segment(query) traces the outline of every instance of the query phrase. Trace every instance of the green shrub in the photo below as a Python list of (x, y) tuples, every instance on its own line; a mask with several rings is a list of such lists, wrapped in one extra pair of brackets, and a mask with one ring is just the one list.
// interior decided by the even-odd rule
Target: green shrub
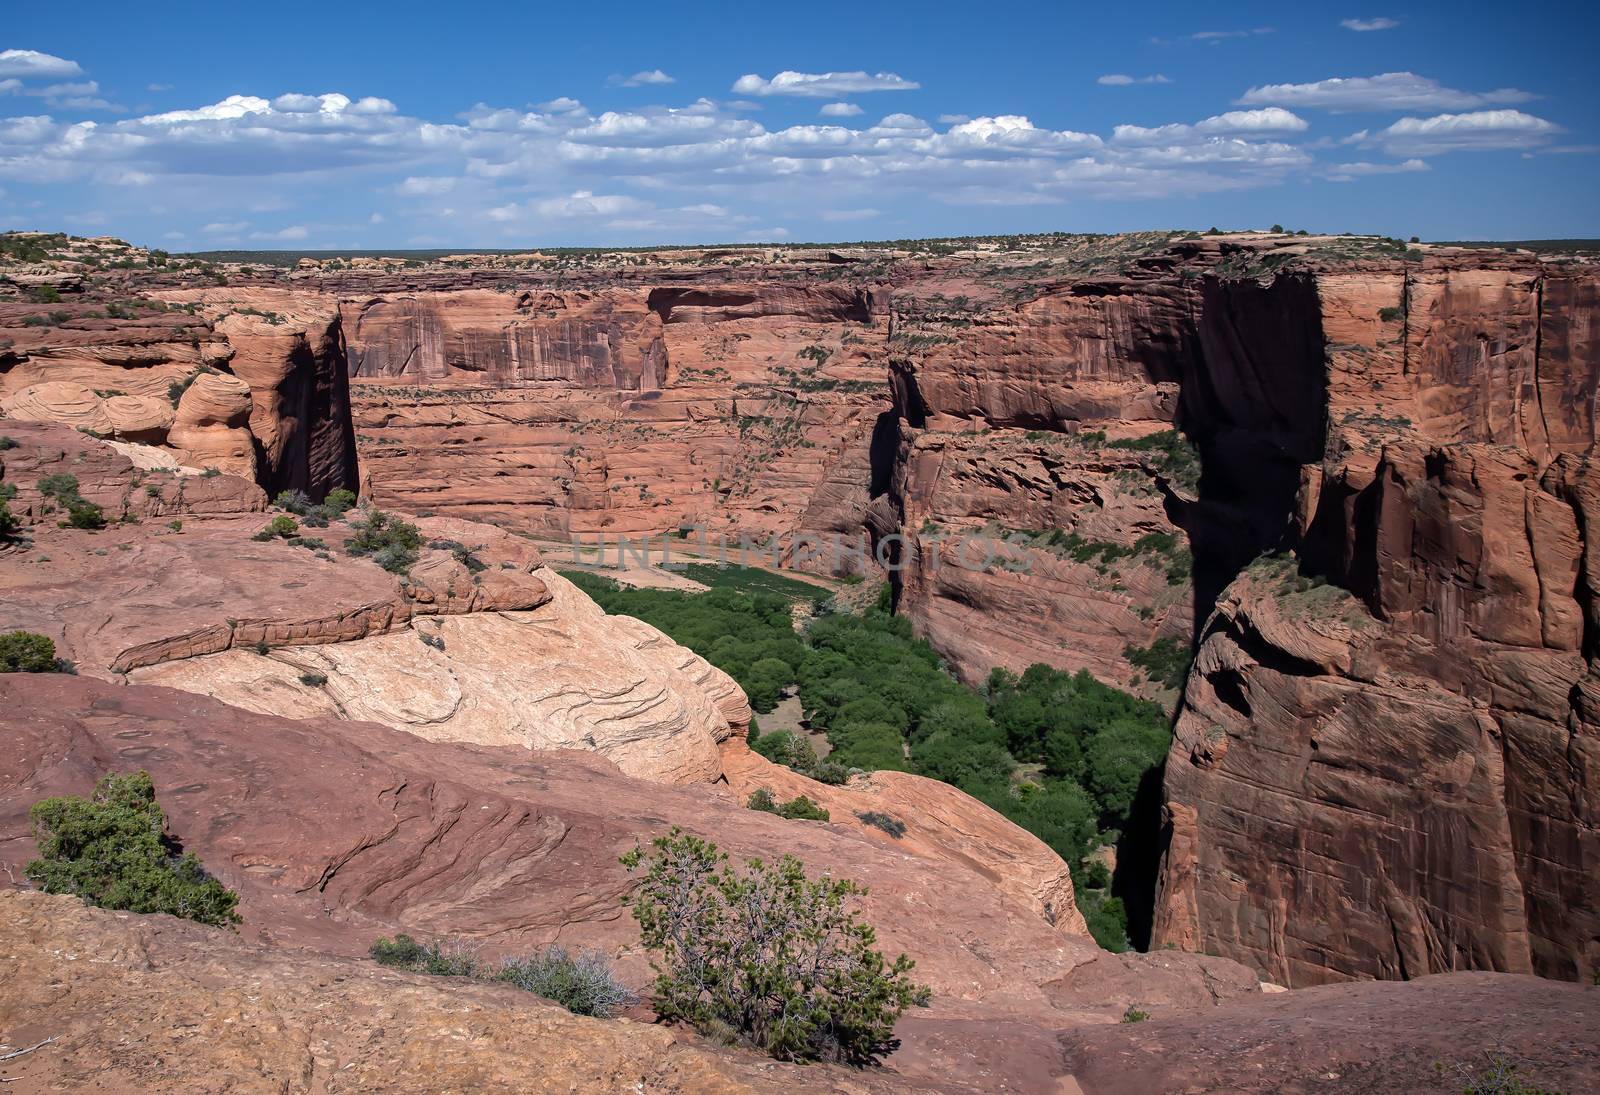
[(843, 765), (833, 761), (823, 760), (804, 773), (816, 781), (831, 785), (843, 785), (847, 783), (850, 774), (849, 769)]
[(1149, 1013), (1130, 1005), (1125, 1011), (1121, 1019), (1121, 1023), (1128, 1024), (1142, 1022), (1149, 1019)]
[(57, 657), (53, 640), (46, 636), (21, 630), (16, 630), (0, 634), (0, 673), (33, 673), (60, 672), (66, 667)]
[[(1548, 1089), (1522, 1079), (1518, 1074), (1518, 1065), (1504, 1053), (1487, 1053), (1487, 1065), (1475, 1071), (1466, 1066), (1457, 1065), (1455, 1070), (1464, 1081), (1462, 1089), (1463, 1095), (1559, 1095), (1554, 1089)], [(1435, 1067), (1440, 1073), (1444, 1070), (1442, 1064), (1436, 1062)]]
[(470, 548), (458, 541), (443, 539), (437, 539), (427, 543), (430, 549), (449, 551), (454, 559), (472, 573), (478, 573), (487, 569), (487, 565), (482, 562), (473, 552), (482, 548)]
[(326, 685), (328, 681), (328, 677), (324, 674), (316, 672), (307, 672), (299, 675), (299, 682), (309, 687), (320, 687)]
[(208, 876), (194, 855), (185, 852), (165, 834), (165, 820), (148, 773), (108, 774), (98, 782), (92, 797), (64, 796), (41, 800), (29, 811), (40, 856), (27, 864), (25, 875), (45, 892), (73, 894), (96, 906), (142, 913), (166, 913), (213, 925), (230, 925), (241, 920), (236, 911), (239, 896)]
[(342, 514), (355, 507), (358, 499), (355, 493), (345, 488), (336, 488), (327, 494), (323, 504), (331, 509), (337, 514)]
[(556, 1002), (577, 1014), (604, 1018), (636, 1001), (637, 996), (616, 980), (608, 960), (598, 952), (584, 951), (573, 957), (560, 944), (528, 957), (509, 960), (496, 967), (479, 961), (475, 944), (453, 937), (424, 944), (407, 934), (398, 934), (394, 939), (380, 938), (369, 947), (369, 956), (384, 966), (437, 976), (471, 977), (507, 983)]
[(864, 823), (879, 829), (896, 839), (902, 838), (908, 829), (905, 823), (889, 815), (874, 811), (857, 813), (856, 817)]
[(193, 372), (185, 376), (182, 380), (169, 383), (167, 394), (170, 403), (175, 407), (179, 405), (184, 394), (200, 375), (213, 373), (217, 371), (210, 366), (202, 364)]
[(41, 478), (35, 488), (43, 495), (65, 505), (69, 499), (79, 497), (80, 484), (76, 476), (66, 473), (56, 473)]
[(630, 872), (644, 868), (643, 880), (629, 901), (645, 946), (657, 953), (654, 1007), (663, 1020), (688, 1022), (707, 1035), (750, 1044), (781, 1060), (838, 1062), (861, 1066), (875, 1063), (898, 1046), (892, 1029), (904, 1011), (925, 996), (909, 977), (914, 964), (903, 954), (890, 963), (874, 948), (875, 932), (857, 918), (853, 903), (864, 891), (852, 880), (808, 879), (800, 862), (789, 855), (770, 865), (755, 859), (739, 870), (712, 844), (676, 829), (646, 850), (636, 848), (621, 859)]
[(371, 509), (364, 518), (354, 524), (355, 536), (346, 542), (346, 553), (356, 556), (369, 556), (384, 569), (392, 573), (403, 574), (416, 563), (422, 542), (420, 534), (414, 525), (376, 509)]
[(0, 436), (0, 451), (4, 451), (16, 448), (19, 444), (15, 439), (9, 436)]
[(807, 796), (802, 795), (786, 803), (778, 804), (766, 788), (759, 788), (748, 797), (746, 805), (749, 809), (772, 813), (787, 819), (827, 821), (831, 818), (828, 810), (821, 807)]
[(288, 489), (280, 492), (273, 500), (273, 506), (301, 516), (305, 515), (312, 507), (314, 503), (306, 493), (298, 489)]
[(269, 521), (267, 525), (251, 538), (258, 541), (268, 541), (280, 538), (285, 539), (290, 539), (298, 536), (299, 530), (298, 523), (291, 517), (285, 514), (276, 516)]
[(75, 476), (65, 473), (47, 475), (38, 481), (37, 488), (44, 496), (53, 500), (67, 510), (68, 519), (60, 523), (61, 527), (69, 527), (83, 529), (102, 529), (106, 524), (101, 507), (82, 498), (79, 492), (79, 482)]
[(13, 539), (22, 527), (20, 519), (13, 514), (9, 505), (9, 497), (0, 496), (0, 541), (7, 541)]
[(106, 523), (101, 507), (78, 497), (67, 503), (68, 518), (66, 522), (61, 522), (62, 526), (80, 529), (100, 529), (105, 527)]
[(818, 765), (815, 750), (806, 736), (789, 731), (778, 731), (762, 736), (751, 745), (754, 751), (774, 762), (798, 771), (807, 771)]
[(1129, 645), (1124, 648), (1124, 657), (1132, 664), (1145, 670), (1149, 678), (1169, 688), (1177, 689), (1183, 686), (1192, 658), (1188, 642), (1171, 637), (1163, 637), (1155, 640), (1147, 647), (1142, 648)]
[(399, 934), (392, 940), (383, 937), (375, 941), (369, 949), (369, 956), (382, 965), (439, 976), (478, 976), (483, 969), (476, 956), (476, 948), (467, 942), (453, 939), (437, 940), (424, 945), (407, 934)]
[(560, 944), (553, 944), (538, 954), (505, 962), (493, 974), (494, 980), (507, 983), (560, 1004), (574, 1014), (605, 1018), (637, 1001), (637, 996), (617, 980), (606, 957), (597, 951), (582, 951), (573, 956)]

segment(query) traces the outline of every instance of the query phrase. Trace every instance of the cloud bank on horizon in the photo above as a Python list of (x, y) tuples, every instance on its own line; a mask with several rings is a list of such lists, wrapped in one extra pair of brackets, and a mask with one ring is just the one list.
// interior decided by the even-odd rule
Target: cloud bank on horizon
[[(1551, 112), (1560, 103), (1523, 87), (1456, 86), (1410, 68), (1282, 82), (1243, 80), (1205, 111), (1176, 64), (1061, 75), (1059, 115), (1099, 96), (1098, 116), (1130, 120), (1075, 125), (1048, 124), (1031, 109), (954, 112), (932, 108), (940, 71), (731, 69), (716, 86), (671, 64), (595, 75), (586, 94), (633, 99), (593, 107), (575, 94), (517, 106), (475, 101), (447, 114), (352, 87), (289, 90), (243, 87), (209, 101), (125, 105), (102, 87), (96, 65), (56, 43), (28, 42), (0, 50), (0, 214), (14, 226), (115, 232), (176, 249), (302, 243), (309, 246), (516, 246), (562, 242), (623, 243), (897, 237), (970, 231), (1073, 229), (1086, 209), (1155, 225), (1201, 226), (1255, 199), (1270, 210), (1297, 186), (1330, 195), (1371, 187), (1374, 207), (1388, 188), (1479, 170), (1471, 161), (1573, 160), (1596, 150)], [(1214, 63), (1218, 49), (1280, 36), (1271, 26), (1201, 30), (1152, 46), (1179, 60), (1186, 47)], [(181, 72), (128, 81), (128, 97), (183, 98)], [(1339, 22), (1352, 40), (1391, 39), (1402, 23), (1385, 15)], [(1173, 216), (1188, 207), (1205, 220)]]

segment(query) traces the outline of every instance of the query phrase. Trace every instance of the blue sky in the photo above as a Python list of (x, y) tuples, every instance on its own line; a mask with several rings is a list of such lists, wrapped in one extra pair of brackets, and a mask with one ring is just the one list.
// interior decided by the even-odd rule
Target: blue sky
[(175, 250), (227, 247), (428, 247), (866, 239), (1002, 232), (1285, 226), (1442, 239), (1600, 236), (1600, 84), (1592, 54), (1600, 24), (1597, 4), (1387, 4), (1002, 3), (606, 4), (116, 4), (80, 2), (12, 8), (0, 29), (0, 226), (108, 233)]

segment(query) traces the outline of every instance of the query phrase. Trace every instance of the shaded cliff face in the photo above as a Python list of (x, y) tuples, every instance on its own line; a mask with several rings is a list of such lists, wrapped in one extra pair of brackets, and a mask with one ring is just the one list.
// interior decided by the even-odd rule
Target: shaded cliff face
[(267, 288), (153, 290), (154, 300), (128, 305), (117, 299), (76, 301), (52, 315), (57, 322), (29, 326), (39, 307), (0, 306), (0, 410), (8, 417), (60, 424), (131, 446), (130, 455), (141, 467), (168, 467), (190, 476), (207, 468), (256, 481), (269, 495), (293, 487), (319, 498), (335, 487), (355, 488), (358, 482), (357, 456), (351, 424), (344, 339), (337, 309), (315, 296)]
[(1477, 967), (1579, 978), (1600, 964), (1600, 895), (1593, 881), (1600, 858), (1600, 789), (1594, 719), (1591, 451), (1600, 357), (1595, 350), (1594, 274), (1512, 263), (1499, 268), (1435, 267), (1319, 277), (1318, 294), (1328, 342), (1326, 447), (1303, 468), (1286, 543), (1299, 557), (1255, 563), (1228, 588), (1202, 632), (1165, 778), (1170, 830), (1155, 939), (1231, 955), (1292, 986), (1345, 977), (1392, 977)]

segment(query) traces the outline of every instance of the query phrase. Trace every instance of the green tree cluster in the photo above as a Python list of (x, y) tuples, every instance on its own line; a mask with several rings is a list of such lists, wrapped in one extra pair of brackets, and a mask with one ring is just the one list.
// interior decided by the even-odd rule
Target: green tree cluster
[(650, 623), (732, 676), (742, 686), (756, 712), (770, 712), (781, 698), (783, 689), (795, 679), (797, 668), (805, 656), (805, 647), (794, 631), (788, 601), (774, 594), (741, 592), (721, 587), (702, 593), (622, 587), (612, 579), (573, 570), (564, 574), (608, 612), (632, 616)]
[(586, 575), (575, 579), (608, 610), (643, 618), (728, 671), (763, 710), (793, 681), (812, 727), (825, 731), (833, 751), (820, 763), (807, 737), (785, 731), (752, 737), (751, 747), (775, 762), (828, 782), (843, 782), (851, 769), (912, 771), (959, 787), (1048, 843), (1072, 868), (1084, 914), (1097, 941), (1116, 950), (1128, 947), (1124, 891), (1149, 885), (1142, 857), (1118, 855), (1132, 865), (1111, 881), (1091, 876), (1085, 858), (1102, 842), (1117, 843), (1130, 832), (1147, 830), (1171, 731), (1165, 712), (1157, 705), (1104, 684), (1086, 672), (1071, 674), (1038, 663), (1020, 675), (998, 669), (979, 691), (954, 680), (930, 645), (914, 636), (909, 621), (874, 608), (861, 616), (830, 614), (811, 620), (802, 637), (794, 632), (786, 605), (724, 590), (700, 594), (616, 587), (616, 583)]
[(422, 543), (421, 535), (415, 525), (374, 508), (352, 524), (355, 534), (345, 545), (347, 553), (353, 556), (369, 557), (384, 569), (397, 574), (404, 574), (416, 563)]

